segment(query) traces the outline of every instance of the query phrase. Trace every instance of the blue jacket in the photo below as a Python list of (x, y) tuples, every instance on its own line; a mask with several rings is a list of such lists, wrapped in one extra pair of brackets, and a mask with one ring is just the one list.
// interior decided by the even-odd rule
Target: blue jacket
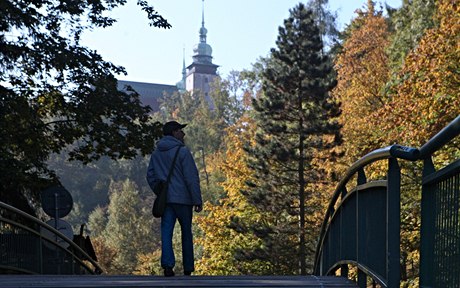
[(202, 205), (202, 201), (199, 176), (195, 162), (191, 153), (187, 147), (179, 140), (172, 136), (165, 136), (157, 142), (157, 147), (151, 156), (147, 172), (147, 180), (152, 190), (155, 183), (160, 180), (166, 181), (176, 150), (180, 146), (180, 150), (176, 160), (168, 188), (167, 199), (167, 203), (171, 203), (191, 205)]

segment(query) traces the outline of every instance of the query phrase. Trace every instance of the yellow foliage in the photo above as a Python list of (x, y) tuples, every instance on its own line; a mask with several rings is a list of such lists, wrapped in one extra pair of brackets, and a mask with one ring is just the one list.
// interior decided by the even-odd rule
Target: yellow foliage
[(153, 252), (146, 254), (139, 254), (137, 257), (137, 265), (134, 270), (133, 274), (136, 275), (161, 275), (163, 274), (163, 270), (161, 266), (160, 267), (161, 250), (157, 250)]
[(116, 268), (112, 266), (113, 261), (117, 255), (117, 250), (112, 247), (107, 246), (105, 241), (99, 237), (97, 237), (92, 239), (92, 244), (93, 246), (98, 259), (98, 263), (101, 267), (105, 275), (106, 274), (117, 274)]
[[(240, 274), (240, 271), (250, 271), (252, 267), (246, 263), (241, 263), (235, 259), (235, 252), (237, 247), (247, 247), (256, 241), (254, 237), (237, 232), (233, 229), (229, 228), (232, 218), (236, 216), (243, 218), (248, 217), (257, 217), (254, 209), (247, 204), (240, 192), (245, 186), (245, 182), (250, 179), (251, 173), (245, 162), (246, 157), (243, 148), (243, 140), (249, 141), (250, 137), (249, 132), (253, 130), (247, 126), (252, 126), (250, 118), (244, 118), (236, 125), (229, 128), (225, 155), (215, 155), (213, 163), (214, 169), (221, 169), (227, 178), (222, 184), (227, 196), (220, 200), (218, 205), (213, 205), (209, 202), (204, 205), (204, 215), (197, 217), (197, 223), (204, 234), (195, 241), (203, 248), (202, 258), (197, 261), (196, 269), (197, 273), (204, 275), (233, 275)], [(253, 267), (257, 269), (257, 264)]]
[(370, 2), (369, 13), (362, 13), (355, 21), (361, 24), (352, 31), (348, 39), (344, 42), (342, 52), (338, 55), (335, 65), (337, 72), (338, 84), (332, 93), (341, 103), (342, 113), (340, 117), (340, 122), (343, 126), (342, 131), (344, 142), (342, 148), (346, 156), (342, 161), (348, 166), (365, 154), (380, 147), (383, 139), (379, 128), (382, 118), (374, 119), (374, 112), (384, 105), (388, 101), (382, 91), (389, 78), (388, 58), (385, 52), (385, 48), (389, 42), (389, 33), (387, 24), (381, 13), (374, 13), (374, 8)]
[(421, 40), (417, 48), (409, 54), (405, 61), (405, 65), (400, 73), (401, 84), (397, 88), (397, 94), (393, 96), (393, 101), (384, 113), (392, 120), (386, 122), (386, 129), (391, 132), (391, 138), (398, 139), (402, 142), (418, 147), (423, 144), (438, 132), (457, 116), (460, 114), (460, 30), (460, 8), (456, 1), (443, 0), (437, 2), (437, 18), (440, 23), (439, 27), (428, 30)]

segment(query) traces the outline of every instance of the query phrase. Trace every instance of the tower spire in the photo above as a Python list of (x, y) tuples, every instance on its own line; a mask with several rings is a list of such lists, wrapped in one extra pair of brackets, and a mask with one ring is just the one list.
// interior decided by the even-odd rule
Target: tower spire
[(204, 0), (202, 0), (202, 27), (204, 27)]
[(202, 0), (202, 26), (199, 32), (200, 34), (200, 42), (202, 43), (206, 43), (206, 39), (207, 29), (205, 28), (204, 13), (204, 0)]
[(182, 78), (185, 82), (186, 75), (186, 71), (185, 56), (185, 44), (183, 47), (183, 67), (182, 72), (183, 78)]
[(187, 72), (185, 64), (185, 43), (183, 46), (183, 63), (182, 74), (182, 78), (178, 83), (177, 81), (176, 86), (180, 92), (182, 92), (186, 90), (186, 80)]
[(193, 62), (187, 68), (185, 85), (186, 87), (186, 91), (193, 91), (200, 90), (209, 102), (211, 107), (213, 107), (212, 101), (209, 97), (210, 89), (210, 84), (214, 78), (218, 77), (217, 72), (218, 65), (212, 64), (212, 49), (206, 40), (208, 31), (205, 27), (204, 12), (204, 0), (202, 0), (202, 17), (201, 26), (199, 30), (199, 42), (193, 47)]
[(206, 43), (207, 33), (208, 32), (204, 25), (205, 24), (204, 17), (204, 0), (202, 0), (202, 25), (199, 30), (199, 39), (200, 39), (199, 43), (195, 46), (194, 50), (193, 61), (197, 63), (211, 63), (212, 65), (212, 49), (210, 45)]

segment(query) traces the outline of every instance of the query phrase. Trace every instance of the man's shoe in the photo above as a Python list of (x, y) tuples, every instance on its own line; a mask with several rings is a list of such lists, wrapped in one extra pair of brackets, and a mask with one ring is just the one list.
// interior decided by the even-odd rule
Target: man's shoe
[(184, 271), (184, 275), (187, 276), (191, 276), (191, 273), (193, 272), (189, 271)]
[(164, 276), (166, 277), (170, 277), (175, 276), (175, 274), (172, 268), (165, 268), (164, 271)]

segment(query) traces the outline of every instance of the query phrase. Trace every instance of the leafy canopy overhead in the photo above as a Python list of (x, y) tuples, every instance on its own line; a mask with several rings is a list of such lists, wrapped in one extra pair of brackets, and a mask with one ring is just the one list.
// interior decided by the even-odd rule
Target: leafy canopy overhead
[[(150, 151), (155, 137), (159, 135), (159, 124), (149, 124), (149, 108), (141, 105), (138, 95), (133, 90), (127, 94), (118, 91), (115, 75), (126, 74), (124, 68), (105, 61), (97, 52), (80, 45), (80, 36), (84, 31), (97, 27), (108, 27), (116, 21), (106, 15), (113, 9), (126, 4), (126, 0), (96, 0), (92, 1), (74, 0), (53, 1), (49, 0), (10, 0), (0, 2), (0, 101), (0, 171), (2, 187), (0, 194), (2, 200), (8, 198), (3, 195), (20, 189), (41, 186), (47, 183), (38, 184), (40, 178), (53, 178), (53, 173), (47, 169), (46, 161), (50, 153), (57, 153), (72, 144), (69, 153), (70, 159), (76, 159), (87, 163), (105, 155), (114, 158), (131, 158), (140, 153), (145, 154)], [(170, 28), (170, 24), (145, 1), (136, 2), (147, 13), (151, 27)]]

